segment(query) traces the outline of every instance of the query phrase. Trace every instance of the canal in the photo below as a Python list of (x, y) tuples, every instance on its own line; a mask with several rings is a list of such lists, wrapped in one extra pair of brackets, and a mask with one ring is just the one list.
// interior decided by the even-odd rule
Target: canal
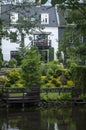
[(12, 108), (7, 111), (4, 107), (4, 109), (0, 109), (0, 130), (86, 130), (86, 107), (85, 105), (81, 105), (82, 106), (63, 107), (65, 106), (50, 108), (26, 108), (24, 111), (19, 109), (20, 108)]

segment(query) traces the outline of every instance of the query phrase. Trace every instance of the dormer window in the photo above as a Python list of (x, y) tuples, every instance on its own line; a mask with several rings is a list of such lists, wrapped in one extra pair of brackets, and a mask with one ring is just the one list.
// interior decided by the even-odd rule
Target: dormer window
[(18, 13), (12, 12), (11, 11), (10, 17), (11, 23), (16, 23), (18, 20)]
[(49, 14), (45, 13), (42, 13), (41, 16), (41, 24), (49, 24)]

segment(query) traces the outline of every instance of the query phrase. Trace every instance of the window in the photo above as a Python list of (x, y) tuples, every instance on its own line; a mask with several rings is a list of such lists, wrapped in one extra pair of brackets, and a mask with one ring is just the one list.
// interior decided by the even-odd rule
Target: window
[(18, 13), (12, 12), (11, 11), (10, 17), (11, 23), (16, 23), (18, 20)]
[(17, 53), (17, 51), (11, 51), (10, 54), (11, 55), (11, 59), (14, 58), (16, 59)]
[(49, 24), (49, 15), (50, 14), (45, 13), (41, 14), (41, 24)]

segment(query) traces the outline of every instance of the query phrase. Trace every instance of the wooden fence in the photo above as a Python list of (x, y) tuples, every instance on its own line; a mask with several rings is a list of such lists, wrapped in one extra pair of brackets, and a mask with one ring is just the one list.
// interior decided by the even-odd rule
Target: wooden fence
[(16, 103), (21, 103), (24, 108), (24, 104), (27, 103), (39, 103), (40, 101), (40, 93), (47, 93), (45, 94), (52, 93), (59, 93), (59, 95), (62, 93), (70, 93), (73, 100), (77, 100), (82, 91), (80, 91), (82, 90), (75, 87), (67, 88), (53, 88), (51, 89), (47, 88), (40, 90), (41, 89), (37, 86), (31, 86), (29, 90), (28, 91), (23, 88), (3, 88), (2, 91), (2, 100), (6, 102), (6, 105), (8, 108), (9, 104), (14, 104), (12, 103), (18, 104)]
[(27, 103), (38, 103), (40, 100), (40, 93), (39, 88), (35, 88), (31, 87), (29, 91), (28, 89), (28, 91), (23, 88), (3, 88), (2, 91), (2, 101), (4, 101), (5, 102), (7, 107), (10, 105), (8, 104), (14, 104), (12, 103), (18, 104), (16, 103), (21, 103), (24, 108), (24, 104)]
[(45, 94), (52, 93), (57, 93), (55, 92), (59, 93), (59, 95), (62, 93), (70, 93), (72, 98), (78, 98), (79, 96), (82, 92), (83, 91), (79, 88), (73, 87), (69, 88), (53, 88), (49, 89), (51, 88), (46, 88), (41, 90), (41, 93), (47, 93)]

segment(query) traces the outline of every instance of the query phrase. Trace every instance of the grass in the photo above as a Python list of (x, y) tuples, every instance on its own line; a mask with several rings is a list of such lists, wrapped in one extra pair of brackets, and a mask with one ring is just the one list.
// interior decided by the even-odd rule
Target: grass
[(23, 97), (23, 93), (11, 93), (10, 92), (9, 97)]
[(47, 100), (45, 101), (50, 100), (70, 100), (71, 98), (71, 94), (67, 92), (65, 93), (59, 93), (61, 94), (57, 93), (51, 93), (45, 94), (47, 93), (41, 93), (40, 96), (42, 100)]

